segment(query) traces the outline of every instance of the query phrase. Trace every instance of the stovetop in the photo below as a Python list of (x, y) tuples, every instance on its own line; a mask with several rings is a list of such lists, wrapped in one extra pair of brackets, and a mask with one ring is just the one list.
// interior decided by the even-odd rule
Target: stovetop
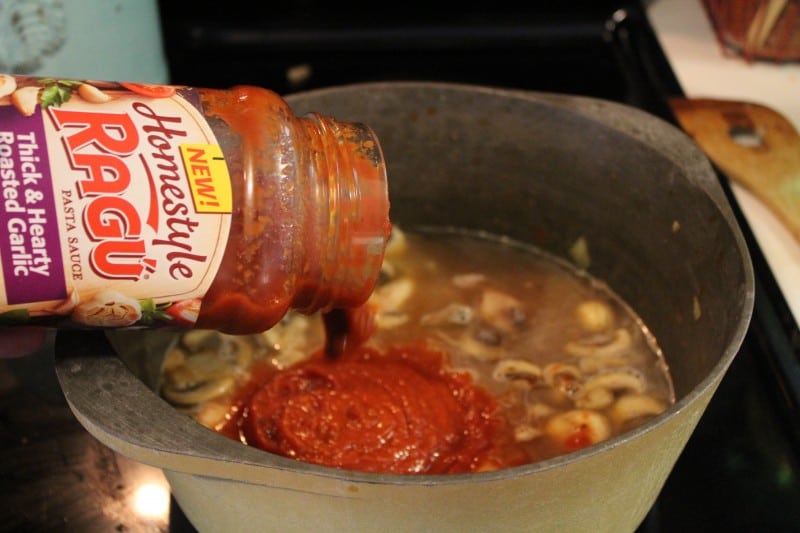
[[(264, 86), (284, 94), (318, 87), (375, 80), (424, 80), (451, 81), (593, 96), (637, 106), (673, 122), (665, 98), (682, 94), (649, 24), (643, 7), (639, 2), (579, 1), (548, 7), (438, 9), (412, 1), (390, 5), (358, 4), (359, 8), (309, 1), (276, 5), (228, 0), (221, 11), (219, 2), (176, 0), (161, 2), (162, 28), (173, 83), (222, 88), (244, 83)], [(743, 345), (647, 518), (638, 529), (642, 533), (682, 531), (800, 531), (800, 445), (800, 374), (798, 367), (800, 336), (741, 213), (737, 212), (752, 253), (757, 279), (755, 315)], [(194, 531), (176, 503), (169, 500), (168, 487), (159, 470), (127, 460), (96, 441), (75, 421), (60, 392), (53, 369), (52, 350), (45, 349), (30, 357), (0, 362), (0, 530), (117, 531)]]

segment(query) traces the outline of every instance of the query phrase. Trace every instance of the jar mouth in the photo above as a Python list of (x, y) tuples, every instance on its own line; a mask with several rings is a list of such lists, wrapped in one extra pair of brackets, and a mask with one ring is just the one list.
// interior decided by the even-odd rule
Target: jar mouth
[(318, 181), (321, 196), (327, 196), (327, 201), (319, 204), (328, 207), (327, 216), (328, 231), (320, 250), (324, 258), (319, 289), (310, 305), (315, 309), (327, 310), (340, 307), (356, 307), (366, 302), (377, 283), (391, 229), (386, 168), (380, 144), (373, 130), (362, 123), (342, 122), (311, 112), (307, 117), (312, 120), (323, 141), (325, 160), (323, 169), (327, 175)]

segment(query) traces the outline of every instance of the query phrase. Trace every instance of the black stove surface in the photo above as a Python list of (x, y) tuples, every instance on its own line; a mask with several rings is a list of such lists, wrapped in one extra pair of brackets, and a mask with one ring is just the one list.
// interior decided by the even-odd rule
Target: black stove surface
[[(319, 87), (375, 80), (420, 80), (451, 81), (593, 96), (633, 105), (674, 122), (665, 98), (683, 94), (648, 23), (643, 5), (637, 2), (576, 1), (555, 6), (440, 9), (413, 0), (375, 10), (374, 3), (355, 7), (307, 0), (276, 5), (228, 0), (221, 11), (219, 2), (173, 0), (160, 3), (165, 43), (173, 83), (222, 88), (244, 83), (265, 86), (283, 94)], [(755, 240), (730, 196), (749, 243), (757, 277), (755, 316), (742, 347), (639, 532), (707, 531), (800, 532), (800, 467), (798, 463), (800, 382), (800, 335)], [(58, 388), (50, 349), (32, 356), (0, 363), (0, 529), (6, 531), (194, 531), (177, 504), (158, 509), (169, 495), (159, 470), (130, 461), (98, 443), (75, 421)], [(152, 491), (148, 508), (145, 487)]]

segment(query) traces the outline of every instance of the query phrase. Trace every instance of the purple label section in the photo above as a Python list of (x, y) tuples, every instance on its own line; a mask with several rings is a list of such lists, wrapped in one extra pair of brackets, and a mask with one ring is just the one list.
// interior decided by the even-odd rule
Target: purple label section
[(67, 295), (63, 272), (63, 263), (56, 216), (54, 193), (44, 131), (43, 118), (39, 107), (34, 115), (25, 118), (13, 105), (0, 106), (0, 184), (2, 188), (0, 199), (0, 254), (8, 304), (22, 304), (40, 301), (65, 299)]

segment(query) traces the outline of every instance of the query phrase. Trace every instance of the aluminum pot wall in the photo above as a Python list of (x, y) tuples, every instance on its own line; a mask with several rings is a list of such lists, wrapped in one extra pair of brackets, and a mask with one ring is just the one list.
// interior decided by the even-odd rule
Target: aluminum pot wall
[(344, 120), (366, 122), (378, 133), (388, 164), (392, 220), (407, 230), (419, 226), (455, 226), (497, 233), (537, 245), (564, 258), (579, 239), (589, 245), (589, 272), (606, 281), (637, 310), (660, 342), (673, 375), (679, 402), (661, 416), (626, 434), (580, 452), (531, 465), (487, 473), (444, 476), (399, 476), (349, 472), (300, 463), (242, 446), (204, 428), (174, 411), (145, 385), (130, 358), (87, 356), (64, 342), (56, 366), (66, 398), (81, 423), (104, 444), (135, 459), (164, 469), (183, 510), (200, 531), (310, 531), (434, 531), (633, 531), (643, 520), (739, 347), (748, 325), (753, 303), (753, 275), (743, 239), (708, 161), (683, 133), (660, 119), (618, 104), (579, 97), (432, 83), (379, 83), (330, 88), (287, 97), (296, 112), (319, 111)]

